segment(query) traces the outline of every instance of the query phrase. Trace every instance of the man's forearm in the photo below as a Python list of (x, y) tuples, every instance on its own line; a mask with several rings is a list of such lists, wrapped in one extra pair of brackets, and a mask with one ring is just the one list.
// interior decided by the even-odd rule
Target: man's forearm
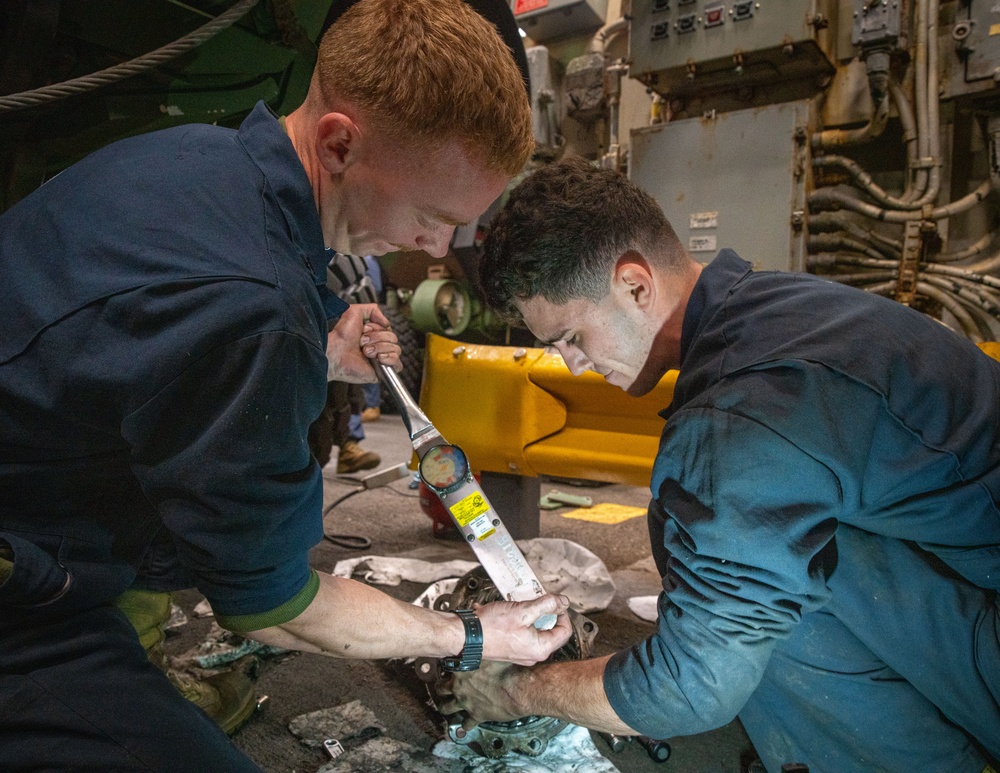
[(298, 616), (284, 624), (248, 633), (249, 637), (270, 645), (305, 651), (318, 652), (336, 657), (367, 659), (382, 659), (398, 657), (443, 657), (456, 655), (463, 649), (465, 642), (464, 626), (458, 616), (430, 610), (400, 601), (359, 582), (319, 573), (320, 588), (313, 602)]
[(618, 716), (609, 702), (603, 686), (604, 669), (610, 656), (580, 661), (567, 661), (541, 664), (532, 668), (520, 668), (511, 671), (505, 687), (524, 715), (553, 716), (595, 730), (625, 735), (638, 735), (637, 731), (625, 724)]

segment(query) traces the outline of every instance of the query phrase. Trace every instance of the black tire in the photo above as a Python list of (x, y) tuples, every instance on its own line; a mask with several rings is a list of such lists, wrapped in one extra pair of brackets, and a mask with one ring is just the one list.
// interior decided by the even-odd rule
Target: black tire
[[(425, 336), (411, 326), (407, 318), (397, 309), (383, 305), (380, 308), (390, 322), (393, 331), (397, 336), (401, 349), (402, 371), (398, 374), (401, 381), (415, 400), (419, 400), (419, 396), (422, 379), (425, 344)], [(399, 409), (393, 396), (383, 384), (381, 388), (382, 400), (382, 411), (389, 413), (398, 413)]]

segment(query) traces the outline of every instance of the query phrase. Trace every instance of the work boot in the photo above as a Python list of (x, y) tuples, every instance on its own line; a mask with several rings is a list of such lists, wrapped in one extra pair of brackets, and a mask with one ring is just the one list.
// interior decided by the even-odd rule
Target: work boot
[(181, 694), (208, 714), (221, 728), (227, 735), (231, 735), (248, 720), (256, 708), (257, 703), (252, 682), (240, 668), (235, 667), (229, 670), (199, 680), (188, 674), (181, 673), (171, 669), (167, 671), (167, 676)]
[(170, 668), (162, 646), (165, 637), (164, 626), (171, 617), (171, 601), (168, 593), (136, 589), (130, 589), (117, 598), (115, 604), (131, 623), (151, 663), (164, 672), (170, 681), (183, 696), (200, 707), (228, 734), (235, 732), (252, 714), (257, 705), (253, 683), (243, 669), (235, 666), (230, 670), (200, 680)]
[(379, 419), (381, 415), (380, 407), (376, 406), (364, 408), (361, 414), (361, 418), (362, 422), (373, 422)]
[(339, 450), (337, 465), (337, 474), (347, 474), (363, 470), (373, 469), (381, 463), (381, 459), (379, 455), (373, 452), (362, 449), (356, 441), (348, 440)]

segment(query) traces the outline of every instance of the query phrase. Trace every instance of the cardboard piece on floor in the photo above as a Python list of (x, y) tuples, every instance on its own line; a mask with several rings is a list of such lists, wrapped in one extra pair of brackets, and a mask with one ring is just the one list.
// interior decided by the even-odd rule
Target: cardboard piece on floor
[(630, 506), (611, 503), (601, 503), (589, 508), (579, 508), (559, 514), (563, 517), (611, 525), (621, 523), (632, 518), (647, 515), (647, 508)]

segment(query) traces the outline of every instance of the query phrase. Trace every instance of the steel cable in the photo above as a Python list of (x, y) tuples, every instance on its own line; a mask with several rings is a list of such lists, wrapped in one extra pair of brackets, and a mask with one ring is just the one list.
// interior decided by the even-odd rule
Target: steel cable
[(224, 29), (232, 25), (246, 14), (260, 0), (239, 0), (231, 8), (196, 30), (173, 42), (144, 55), (101, 71), (59, 83), (27, 91), (0, 97), (0, 112), (9, 112), (33, 107), (90, 91), (136, 75), (174, 58), (202, 44)]

